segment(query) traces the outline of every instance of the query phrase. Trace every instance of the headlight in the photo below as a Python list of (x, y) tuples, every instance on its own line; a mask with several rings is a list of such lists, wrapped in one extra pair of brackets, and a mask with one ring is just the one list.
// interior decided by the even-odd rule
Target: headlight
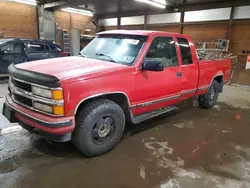
[(48, 98), (52, 98), (52, 91), (48, 89), (40, 88), (42, 87), (33, 86), (32, 89), (33, 94), (44, 97)]
[(58, 115), (64, 115), (64, 106), (60, 106), (50, 105), (43, 104), (38, 102), (34, 102), (33, 105), (33, 107), (37, 109), (51, 114)]
[(61, 90), (53, 90), (42, 88), (37, 86), (33, 86), (32, 88), (32, 92), (35, 96), (36, 95), (52, 99), (58, 100), (62, 100), (63, 98), (63, 91)]

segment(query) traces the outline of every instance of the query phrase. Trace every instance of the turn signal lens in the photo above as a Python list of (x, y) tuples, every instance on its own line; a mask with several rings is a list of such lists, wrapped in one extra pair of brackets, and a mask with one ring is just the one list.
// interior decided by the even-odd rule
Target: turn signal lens
[(62, 100), (63, 98), (63, 91), (61, 90), (54, 90), (53, 89), (52, 94), (53, 99), (58, 100)]
[(53, 114), (56, 115), (64, 115), (64, 106), (53, 106)]

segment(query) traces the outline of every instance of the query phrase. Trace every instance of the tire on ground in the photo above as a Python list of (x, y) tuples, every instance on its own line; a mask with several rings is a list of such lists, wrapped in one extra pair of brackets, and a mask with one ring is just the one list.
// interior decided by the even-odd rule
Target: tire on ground
[[(199, 105), (201, 108), (208, 109), (212, 108), (216, 103), (219, 93), (219, 84), (217, 80), (213, 80), (213, 81), (210, 87), (209, 88), (208, 92), (204, 94), (199, 96), (198, 101), (199, 101)], [(214, 97), (211, 97), (211, 96), (213, 92), (214, 90)]]
[[(125, 118), (124, 113), (121, 107), (117, 104), (112, 101), (105, 99), (101, 99), (89, 103), (80, 110), (76, 117), (76, 128), (73, 134), (72, 140), (74, 144), (79, 151), (87, 156), (91, 157), (101, 155), (108, 152), (114, 148), (119, 142), (123, 134), (125, 125)], [(112, 136), (106, 143), (98, 144), (93, 141), (92, 134), (93, 129), (95, 126), (98, 119), (105, 116), (113, 117), (112, 118), (114, 122), (115, 128)]]

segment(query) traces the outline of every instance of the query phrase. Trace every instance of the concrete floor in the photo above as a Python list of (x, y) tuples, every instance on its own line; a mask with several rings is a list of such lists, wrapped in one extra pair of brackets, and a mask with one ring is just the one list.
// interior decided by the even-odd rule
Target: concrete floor
[(209, 110), (200, 109), (184, 103), (178, 112), (162, 116), (138, 125), (128, 125), (122, 141), (112, 152), (96, 158), (87, 158), (80, 155), (70, 143), (59, 144), (49, 142), (35, 135), (31, 135), (24, 130), (20, 129), (15, 125), (7, 125), (14, 127), (12, 131), (0, 132), (0, 188), (49, 188), (67, 188), (71, 187), (78, 188), (87, 187), (130, 188), (145, 188), (149, 187), (156, 188), (244, 188), (250, 187), (250, 107), (250, 89), (239, 86), (227, 86), (219, 99), (218, 105)]

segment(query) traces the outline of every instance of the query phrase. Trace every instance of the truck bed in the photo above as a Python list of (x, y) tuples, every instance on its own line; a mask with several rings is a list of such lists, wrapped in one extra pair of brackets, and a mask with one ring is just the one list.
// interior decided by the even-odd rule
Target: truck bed
[(211, 82), (211, 79), (212, 81), (214, 77), (219, 75), (223, 76), (225, 82), (229, 81), (230, 77), (231, 67), (231, 59), (219, 59), (217, 60), (203, 60), (199, 61), (200, 73), (199, 78), (199, 88), (202, 87), (210, 86)]

